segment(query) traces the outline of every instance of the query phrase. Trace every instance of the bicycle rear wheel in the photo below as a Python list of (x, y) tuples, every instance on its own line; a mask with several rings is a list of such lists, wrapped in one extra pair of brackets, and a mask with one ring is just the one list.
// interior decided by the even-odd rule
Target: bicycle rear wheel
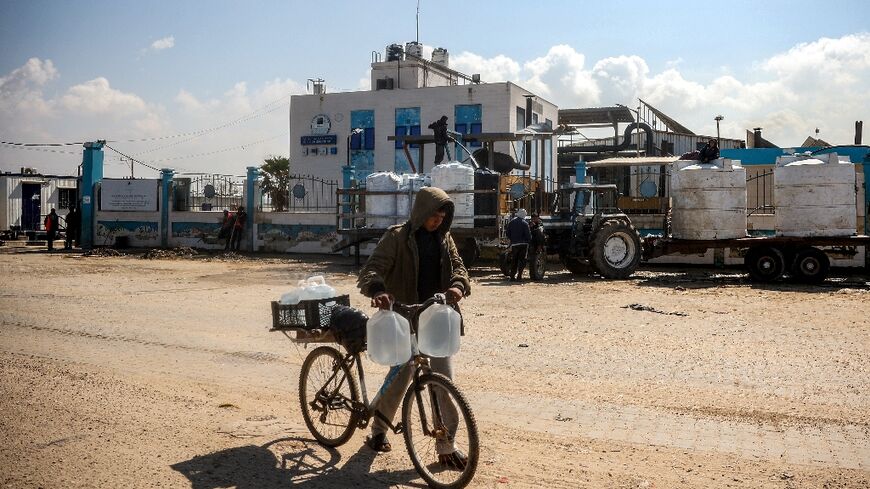
[(299, 383), (299, 396), (302, 413), (306, 426), (317, 441), (328, 447), (337, 447), (347, 442), (351, 437), (357, 425), (357, 416), (352, 407), (352, 402), (359, 401), (360, 395), (358, 385), (349, 368), (343, 361), (343, 357), (337, 349), (327, 346), (323, 346), (313, 350), (306, 358), (302, 366)]
[[(430, 487), (450, 489), (465, 487), (472, 479), (477, 467), (479, 456), (479, 440), (476, 422), (468, 402), (455, 385), (445, 376), (433, 373), (420, 376), (418, 383), (410, 386), (403, 400), (402, 419), (404, 430), (404, 438), (409, 455), (417, 471)], [(459, 451), (467, 456), (467, 464), (461, 469), (440, 462), (439, 454), (449, 453)]]

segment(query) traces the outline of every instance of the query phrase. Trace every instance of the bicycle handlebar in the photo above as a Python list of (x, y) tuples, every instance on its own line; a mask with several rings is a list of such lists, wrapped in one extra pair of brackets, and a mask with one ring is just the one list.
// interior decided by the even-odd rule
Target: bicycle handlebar
[(448, 304), (447, 298), (444, 293), (436, 293), (434, 296), (419, 304), (404, 304), (397, 302), (393, 302), (392, 306), (393, 310), (406, 317), (412, 317), (417, 315), (421, 312), (435, 303)]

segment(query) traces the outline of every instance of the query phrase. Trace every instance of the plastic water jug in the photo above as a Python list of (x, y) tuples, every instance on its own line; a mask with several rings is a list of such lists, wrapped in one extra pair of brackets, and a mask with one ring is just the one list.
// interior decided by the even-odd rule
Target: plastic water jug
[(336, 289), (326, 284), (324, 278), (321, 276), (313, 276), (308, 279), (306, 289), (306, 295), (309, 295), (308, 299), (322, 299), (334, 297), (337, 295)]
[(303, 299), (303, 293), (306, 282), (304, 280), (300, 280), (297, 284), (297, 287), (290, 291), (282, 295), (279, 301), (280, 304), (289, 305), (294, 305), (299, 303), (299, 301)]
[(408, 361), (412, 355), (410, 328), (409, 322), (404, 317), (390, 310), (378, 310), (369, 319), (366, 326), (367, 333), (368, 356), (374, 362), (382, 365), (393, 366), (402, 364)]
[(436, 304), (429, 307), (420, 314), (418, 325), (418, 347), (420, 352), (431, 357), (441, 358), (451, 356), (457, 353), (460, 348), (461, 316), (456, 310), (446, 304)]

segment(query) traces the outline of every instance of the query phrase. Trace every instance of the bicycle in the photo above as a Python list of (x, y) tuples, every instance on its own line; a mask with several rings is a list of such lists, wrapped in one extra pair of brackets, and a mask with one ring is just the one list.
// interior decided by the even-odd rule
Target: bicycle
[[(479, 440), (475, 418), (466, 398), (450, 379), (431, 370), (429, 358), (421, 354), (413, 341), (412, 357), (408, 362), (413, 364), (414, 372), (401, 406), (401, 421), (395, 425), (375, 408), (381, 394), (396, 376), (388, 375), (377, 395), (369, 403), (360, 353), (365, 348), (350, 348), (345, 355), (333, 346), (321, 346), (313, 350), (303, 362), (299, 384), (299, 396), (303, 417), (307, 427), (317, 441), (327, 447), (337, 447), (347, 442), (356, 429), (364, 429), (376, 415), (395, 433), (403, 435), (407, 451), (416, 470), (431, 488), (464, 488), (473, 478), (479, 461)], [(394, 310), (409, 319), (414, 334), (420, 313), (433, 304), (446, 302), (444, 294), (438, 294), (421, 304), (405, 305), (394, 303)], [(438, 462), (437, 447), (449, 445), (467, 454), (467, 462), (463, 468), (452, 467)], [(359, 385), (352, 371), (355, 365), (358, 373)], [(451, 410), (456, 412), (456, 421), (451, 420)]]

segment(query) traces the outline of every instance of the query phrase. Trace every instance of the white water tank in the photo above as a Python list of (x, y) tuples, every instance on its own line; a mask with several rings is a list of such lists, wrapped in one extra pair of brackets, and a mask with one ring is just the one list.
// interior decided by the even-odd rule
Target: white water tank
[(434, 49), (432, 55), (431, 60), (433, 63), (441, 65), (445, 67), (449, 67), (449, 54), (447, 49), (438, 47)]
[(840, 158), (835, 152), (815, 157), (806, 155), (783, 156), (778, 158), (774, 171), (775, 229), (777, 236), (817, 237), (826, 236), (847, 236), (857, 233), (856, 224), (857, 220), (855, 170), (854, 166), (847, 157)]
[[(454, 210), (453, 227), (473, 227), (474, 205), (474, 167), (456, 161), (435, 165), (431, 171), (431, 186), (440, 188), (448, 193), (454, 204)], [(459, 193), (455, 191), (470, 191)]]
[(399, 216), (399, 224), (404, 219), (408, 219), (410, 215), (417, 192), (423, 187), (429, 185), (430, 180), (428, 175), (418, 174), (402, 174), (399, 189), (400, 194), (397, 197), (397, 214)]
[(718, 159), (705, 164), (697, 161), (677, 161), (673, 168), (670, 181), (672, 204), (671, 226), (673, 237), (679, 239), (708, 240), (737, 238), (746, 236), (747, 221), (746, 212), (746, 178), (744, 168), (736, 161), (725, 159)]
[(421, 58), (423, 54), (422, 48), (422, 44), (416, 41), (406, 42), (405, 49), (406, 55), (410, 55), (419, 58)]
[[(395, 194), (387, 195), (366, 195), (365, 205), (367, 216), (386, 216), (384, 217), (366, 217), (367, 227), (378, 229), (383, 229), (396, 224), (397, 207), (396, 204), (397, 200)], [(383, 192), (381, 191), (397, 192), (401, 182), (401, 178), (393, 172), (377, 172), (371, 174), (366, 177), (366, 191)]]

